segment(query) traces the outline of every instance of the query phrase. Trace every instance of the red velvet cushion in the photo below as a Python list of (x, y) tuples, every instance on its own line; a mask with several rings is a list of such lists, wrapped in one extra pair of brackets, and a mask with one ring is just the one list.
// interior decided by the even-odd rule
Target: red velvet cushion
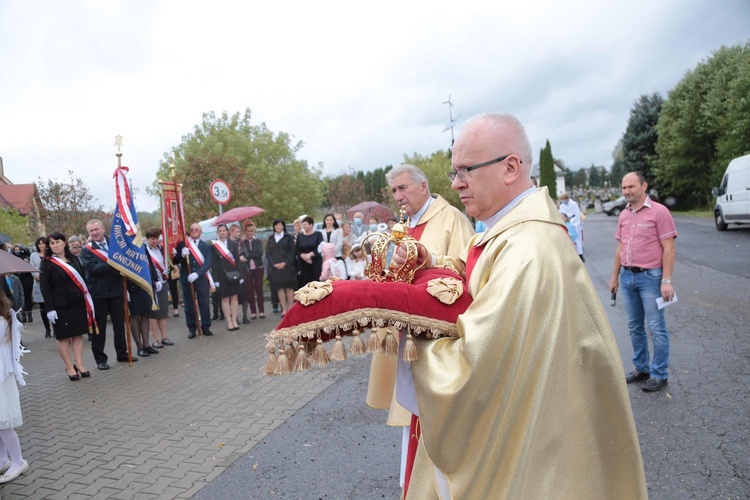
[[(321, 338), (324, 342), (336, 336), (337, 329), (340, 335), (352, 335), (355, 328), (362, 330), (366, 328), (392, 325), (399, 329), (407, 327), (415, 334), (428, 334), (432, 337), (447, 336), (457, 337), (456, 322), (458, 315), (464, 312), (472, 301), (464, 282), (456, 273), (445, 269), (432, 268), (416, 272), (412, 283), (341, 280), (332, 282), (333, 290), (327, 297), (307, 307), (297, 302), (291, 307), (281, 322), (269, 336), (273, 339), (284, 339), (291, 340)], [(443, 303), (427, 292), (428, 282), (437, 278), (449, 278), (460, 279), (463, 292), (453, 304), (449, 305)]]

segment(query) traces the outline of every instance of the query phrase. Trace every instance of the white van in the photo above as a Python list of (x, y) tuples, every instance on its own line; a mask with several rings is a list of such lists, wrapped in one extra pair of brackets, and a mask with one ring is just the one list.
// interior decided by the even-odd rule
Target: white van
[(712, 191), (713, 196), (717, 198), (714, 209), (715, 223), (718, 230), (722, 231), (727, 229), (729, 223), (744, 224), (750, 224), (750, 154), (733, 160), (729, 163), (719, 188), (714, 187)]

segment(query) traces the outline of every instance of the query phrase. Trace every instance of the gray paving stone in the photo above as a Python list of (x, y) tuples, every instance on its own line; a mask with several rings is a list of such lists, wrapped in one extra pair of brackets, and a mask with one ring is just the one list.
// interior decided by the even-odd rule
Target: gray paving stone
[(24, 455), (32, 467), (25, 475), (0, 488), (1, 498), (42, 498), (46, 495), (58, 498), (188, 498), (274, 429), (298, 408), (330, 384), (330, 378), (320, 373), (312, 374), (309, 381), (265, 379), (260, 372), (265, 360), (263, 333), (275, 325), (269, 320), (244, 326), (239, 335), (230, 335), (225, 326), (215, 325), (215, 336), (196, 342), (187, 342), (183, 316), (168, 319), (168, 333), (177, 345), (161, 349), (160, 354), (141, 359), (131, 367), (115, 361), (110, 326), (106, 349), (110, 359), (110, 371), (97, 371), (88, 342), (84, 340), (84, 365), (93, 373), (90, 378), (71, 383), (65, 376), (53, 339), (44, 339), (42, 322), (27, 324), (23, 343), (32, 351), (23, 358), (28, 386), (20, 388), (25, 424), (18, 430)]

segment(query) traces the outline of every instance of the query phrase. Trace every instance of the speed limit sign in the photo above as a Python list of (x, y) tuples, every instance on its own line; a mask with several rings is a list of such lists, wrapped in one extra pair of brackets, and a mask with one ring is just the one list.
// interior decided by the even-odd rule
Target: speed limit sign
[(229, 187), (227, 183), (220, 179), (216, 179), (211, 183), (210, 188), (210, 193), (212, 197), (218, 204), (223, 205), (227, 204), (231, 198), (231, 192)]

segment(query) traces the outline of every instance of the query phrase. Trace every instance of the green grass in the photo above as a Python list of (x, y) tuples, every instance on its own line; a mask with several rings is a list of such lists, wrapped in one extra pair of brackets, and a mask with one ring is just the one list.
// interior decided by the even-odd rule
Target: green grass
[(706, 218), (713, 219), (714, 214), (712, 210), (706, 209), (694, 209), (686, 211), (673, 211), (672, 213), (673, 215), (690, 216)]

